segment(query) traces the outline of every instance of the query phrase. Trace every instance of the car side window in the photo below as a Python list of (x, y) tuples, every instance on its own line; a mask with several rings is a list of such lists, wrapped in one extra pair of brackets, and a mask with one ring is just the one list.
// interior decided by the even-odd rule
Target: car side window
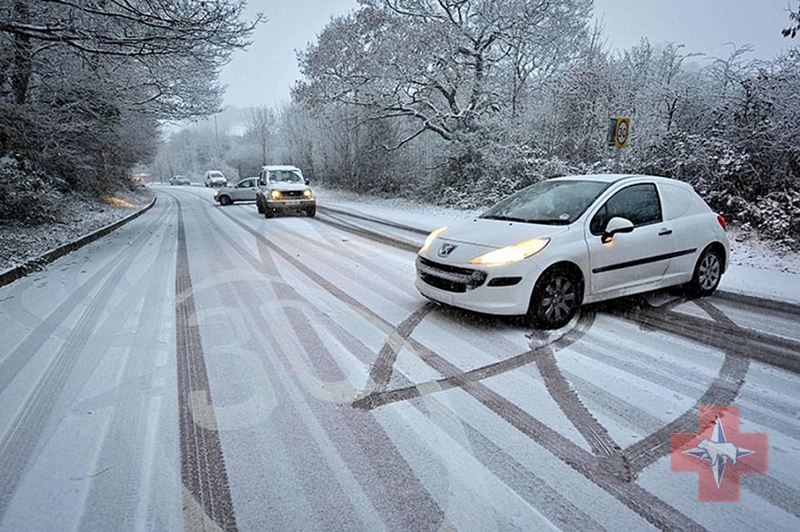
[(603, 233), (609, 220), (614, 217), (621, 217), (629, 220), (637, 227), (660, 222), (662, 218), (662, 210), (655, 184), (651, 183), (644, 183), (627, 187), (614, 194), (595, 214), (590, 223), (590, 231), (594, 234), (598, 235)]

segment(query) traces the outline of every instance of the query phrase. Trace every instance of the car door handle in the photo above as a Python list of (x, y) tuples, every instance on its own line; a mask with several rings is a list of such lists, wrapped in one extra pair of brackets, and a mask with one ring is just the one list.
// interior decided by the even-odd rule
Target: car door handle
[(664, 236), (671, 235), (673, 231), (670, 229), (668, 229), (664, 228), (659, 231), (658, 236)]

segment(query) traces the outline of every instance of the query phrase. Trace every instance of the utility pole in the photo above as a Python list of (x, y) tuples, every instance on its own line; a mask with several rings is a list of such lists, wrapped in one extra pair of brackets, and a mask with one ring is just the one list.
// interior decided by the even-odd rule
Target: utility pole
[(214, 116), (214, 120), (215, 142), (215, 153), (214, 155), (215, 165), (218, 164), (219, 156), (218, 132), (217, 119), (217, 115), (215, 112)]

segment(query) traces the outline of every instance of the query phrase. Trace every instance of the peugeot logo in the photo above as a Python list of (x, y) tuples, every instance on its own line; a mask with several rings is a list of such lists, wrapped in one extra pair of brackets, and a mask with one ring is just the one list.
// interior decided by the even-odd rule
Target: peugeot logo
[(450, 255), (454, 249), (456, 249), (457, 246), (450, 244), (446, 244), (446, 243), (441, 245), (437, 253), (437, 256), (440, 257), (444, 258)]

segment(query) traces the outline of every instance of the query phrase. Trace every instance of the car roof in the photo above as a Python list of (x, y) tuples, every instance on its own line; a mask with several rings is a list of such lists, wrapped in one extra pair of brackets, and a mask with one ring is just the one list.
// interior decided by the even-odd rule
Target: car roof
[(298, 170), (299, 172), (299, 168), (295, 166), (289, 165), (266, 165), (261, 167), (264, 170), (272, 171), (279, 170)]
[(686, 183), (675, 179), (665, 177), (642, 174), (588, 174), (586, 175), (572, 175), (553, 178), (555, 180), (588, 181), (602, 182), (610, 184), (625, 181), (652, 180), (659, 182), (676, 184), (680, 186), (691, 186)]

